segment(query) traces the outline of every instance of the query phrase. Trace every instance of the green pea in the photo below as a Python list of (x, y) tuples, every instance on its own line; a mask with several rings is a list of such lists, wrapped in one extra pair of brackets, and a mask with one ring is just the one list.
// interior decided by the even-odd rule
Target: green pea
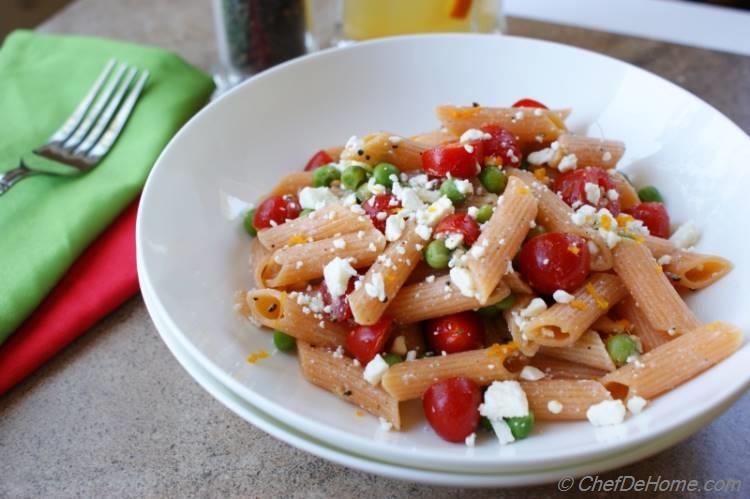
[(540, 225), (536, 225), (535, 227), (529, 230), (525, 239), (528, 241), (546, 232), (546, 230), (544, 227)]
[(298, 218), (303, 218), (307, 216), (314, 211), (313, 209), (305, 208), (300, 213), (300, 214)]
[(618, 365), (625, 364), (627, 360), (636, 350), (636, 343), (630, 336), (623, 334), (618, 334), (608, 338), (606, 345), (607, 350), (614, 363)]
[(499, 302), (489, 306), (480, 308), (478, 311), (481, 315), (487, 318), (493, 318), (499, 316), (501, 312), (507, 310), (511, 308), (515, 302), (515, 297), (513, 294), (509, 294), (508, 296)]
[(493, 205), (484, 205), (478, 209), (476, 216), (477, 223), (484, 223), (488, 221), (491, 217), (494, 211)]
[(335, 166), (329, 164), (316, 168), (313, 172), (313, 177), (312, 182), (314, 187), (324, 187), (330, 186), (333, 181), (339, 179), (341, 174)]
[(403, 361), (404, 360), (402, 356), (398, 354), (394, 353), (389, 353), (384, 356), (384, 361), (390, 366), (392, 366)]
[(247, 213), (243, 221), (244, 228), (251, 237), (257, 236), (257, 231), (254, 225), (254, 218), (256, 211), (255, 209), (250, 209)]
[(431, 267), (437, 269), (443, 269), (448, 267), (448, 263), (452, 254), (445, 245), (444, 241), (440, 239), (436, 239), (429, 243), (425, 250), (424, 257), (427, 264)]
[(341, 184), (347, 189), (354, 191), (367, 180), (367, 169), (357, 165), (352, 165), (345, 168), (341, 175)]
[(380, 163), (376, 165), (373, 171), (373, 175), (375, 182), (384, 186), (388, 188), (392, 187), (392, 180), (390, 177), (393, 175), (399, 176), (400, 170), (395, 166), (391, 164), (387, 163)]
[(480, 416), (479, 426), (482, 430), (495, 433), (494, 432), (494, 430), (490, 421), (489, 418), (488, 418), (484, 416)]
[(507, 183), (507, 177), (501, 169), (495, 166), (485, 167), (480, 173), (479, 178), (481, 183), (488, 192), (499, 194), (503, 192)]
[(467, 197), (462, 193), (460, 192), (454, 180), (452, 179), (446, 179), (442, 184), (440, 188), (440, 193), (441, 193), (450, 199), (451, 202), (455, 205), (463, 203)]
[(663, 198), (657, 188), (653, 186), (647, 186), (638, 190), (638, 196), (641, 202), (654, 202), (663, 203)]
[(294, 349), (296, 342), (295, 338), (283, 332), (279, 331), (274, 331), (273, 336), (273, 342), (277, 349), (283, 352), (288, 352)]
[(533, 428), (534, 422), (534, 414), (530, 410), (528, 416), (504, 418), (509, 427), (514, 438), (518, 440), (525, 438), (529, 435)]
[(368, 199), (373, 195), (369, 188), (368, 183), (364, 183), (358, 187), (355, 193), (358, 200), (361, 204)]

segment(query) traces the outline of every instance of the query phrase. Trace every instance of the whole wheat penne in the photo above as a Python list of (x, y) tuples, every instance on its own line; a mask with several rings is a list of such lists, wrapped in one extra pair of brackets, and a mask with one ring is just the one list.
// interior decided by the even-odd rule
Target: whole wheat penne
[[(613, 398), (600, 382), (593, 380), (540, 380), (538, 381), (522, 381), (521, 386), (526, 394), (530, 410), (534, 412), (535, 419), (542, 421), (577, 420), (585, 420), (587, 411), (590, 406)], [(550, 411), (550, 405), (551, 401), (556, 401), (560, 410), (555, 412)]]
[(415, 268), (409, 276), (404, 286), (413, 284), (424, 281), (426, 279), (432, 279), (431, 275), (436, 278), (445, 275), (447, 275), (448, 271), (444, 269), (435, 269), (431, 267), (425, 262), (421, 261)]
[(633, 185), (626, 179), (624, 175), (619, 172), (614, 170), (610, 170), (609, 175), (613, 182), (618, 195), (618, 200), (622, 210), (627, 210), (640, 203), (640, 199)]
[(609, 270), (612, 265), (612, 258), (611, 251), (607, 244), (596, 231), (589, 227), (578, 225), (572, 222), (573, 210), (550, 189), (536, 179), (533, 174), (527, 171), (510, 168), (506, 170), (510, 176), (519, 178), (527, 184), (538, 201), (538, 210), (537, 221), (545, 227), (549, 232), (565, 232), (580, 236), (592, 242), (595, 246), (595, 251), (591, 251), (591, 269), (597, 271)]
[(306, 314), (303, 306), (299, 304), (285, 292), (272, 289), (258, 289), (247, 292), (246, 300), (250, 309), (251, 317), (261, 324), (275, 330), (282, 331), (300, 340), (319, 346), (336, 347), (343, 344), (350, 328), (345, 323), (334, 323), (323, 319), (321, 314), (315, 314), (308, 309)]
[(456, 135), (442, 128), (435, 130), (415, 135), (409, 138), (412, 140), (429, 147), (434, 147), (438, 145), (459, 141), (459, 136)]
[(521, 329), (521, 325), (520, 314), (523, 309), (526, 308), (533, 298), (530, 294), (516, 296), (512, 307), (502, 312), (513, 340), (518, 346), (520, 351), (525, 355), (531, 357), (538, 353), (539, 345), (526, 336)]
[(423, 281), (402, 287), (387, 309), (385, 314), (397, 322), (407, 324), (479, 308), (486, 305), (496, 303), (508, 296), (510, 292), (507, 286), (501, 281), (487, 300), (487, 304), (483, 305), (475, 297), (466, 297), (452, 284), (450, 276), (446, 275), (427, 282)]
[(250, 243), (250, 249), (249, 264), (253, 278), (255, 287), (265, 287), (267, 286), (263, 283), (262, 272), (267, 262), (271, 255), (271, 252), (261, 244), (258, 238), (253, 238)]
[(481, 208), (482, 206), (489, 205), (495, 205), (498, 199), (498, 195), (493, 193), (484, 192), (481, 194), (472, 194), (468, 196), (462, 207), (467, 209), (471, 207)]
[(409, 351), (413, 351), (417, 353), (423, 353), (426, 349), (421, 324), (417, 323), (409, 324), (396, 324), (393, 330), (390, 351), (406, 357)]
[(398, 402), (381, 388), (373, 385), (366, 381), (363, 376), (363, 368), (354, 364), (351, 358), (338, 355), (326, 348), (316, 348), (304, 342), (298, 342), (299, 363), (302, 373), (306, 380), (336, 395), (343, 400), (360, 407), (373, 415), (381, 417), (390, 422), (397, 431), (401, 428), (401, 423)]
[(437, 381), (460, 376), (470, 378), (478, 384), (483, 385), (490, 385), (493, 381), (513, 379), (518, 378), (518, 373), (511, 370), (508, 364), (513, 354), (513, 349), (498, 345), (494, 345), (489, 348), (439, 356), (428, 357), (396, 364), (386, 371), (382, 379), (382, 385), (385, 390), (398, 401), (410, 400), (421, 397), (425, 390)]
[(334, 161), (338, 161), (344, 148), (344, 146), (340, 145), (336, 146), (332, 146), (325, 149), (324, 150)]
[(348, 298), (354, 319), (358, 324), (365, 325), (373, 324), (379, 320), (393, 299), (406, 281), (409, 275), (421, 260), (423, 255), (422, 250), (425, 241), (416, 233), (416, 223), (412, 220), (407, 222), (401, 236), (398, 240), (391, 242), (368, 270), (355, 289)]
[(617, 305), (616, 312), (624, 319), (632, 325), (632, 333), (638, 337), (644, 352), (648, 352), (672, 339), (665, 331), (659, 331), (653, 327), (644, 313), (636, 304), (635, 300), (632, 296), (628, 296)]
[(597, 332), (592, 330), (588, 330), (580, 336), (578, 340), (572, 345), (564, 347), (541, 346), (539, 352), (549, 357), (557, 358), (580, 364), (586, 365), (606, 371), (613, 371), (615, 366), (601, 338)]
[(620, 279), (615, 275), (604, 273), (596, 273), (591, 275), (587, 283), (577, 290), (574, 294), (574, 299), (569, 303), (557, 303), (530, 320), (523, 330), (529, 339), (541, 345), (554, 346), (566, 346), (573, 345), (581, 336), (600, 317), (607, 313), (609, 309), (627, 295), (627, 290)]
[(511, 177), (504, 193), (499, 199), (493, 214), (482, 230), (480, 237), (474, 244), (468, 254), (466, 266), (471, 274), (479, 302), (484, 304), (501, 281), (503, 275), (507, 273), (509, 264), (521, 245), (537, 213), (537, 202), (527, 186), (520, 180)]
[(531, 359), (530, 364), (544, 372), (546, 379), (597, 379), (605, 375), (608, 372), (581, 364), (574, 363), (564, 360), (551, 357), (541, 354), (537, 354)]
[(668, 391), (687, 381), (730, 355), (739, 348), (742, 342), (742, 333), (736, 326), (720, 321), (716, 321), (686, 332), (681, 336), (657, 347), (641, 356), (637, 362), (630, 363), (604, 376), (601, 381), (615, 398), (625, 399), (635, 395), (649, 399)]
[(402, 171), (409, 171), (420, 170), (422, 166), (421, 154), (430, 147), (410, 139), (386, 132), (380, 132), (367, 135), (362, 138), (362, 143), (358, 146), (348, 146), (341, 154), (341, 159), (357, 160), (371, 165), (375, 165), (381, 162), (387, 162), (395, 165)]
[(708, 255), (679, 250), (671, 254), (669, 263), (663, 265), (664, 271), (674, 283), (686, 288), (694, 290), (705, 288), (713, 284), (732, 270), (732, 264), (727, 259), (713, 255)]
[(303, 188), (312, 185), (312, 171), (299, 171), (290, 173), (284, 176), (276, 185), (265, 197), (289, 195), (295, 195)]
[(281, 248), (286, 245), (291, 245), (319, 240), (350, 232), (375, 230), (368, 216), (353, 212), (349, 207), (336, 203), (324, 207), (311, 213), (306, 217), (294, 219), (279, 225), (258, 231), (258, 240), (267, 248), (274, 250)]
[(655, 259), (667, 255), (672, 255), (677, 249), (672, 242), (667, 239), (662, 238), (650, 235), (645, 235), (644, 237), (643, 243), (651, 252)]
[[(623, 334), (632, 332), (633, 328), (633, 324), (625, 318), (616, 320), (605, 315), (599, 318), (591, 327), (591, 329), (599, 333), (612, 334)], [(618, 307), (629, 298), (627, 297), (618, 304)]]
[(363, 268), (372, 264), (385, 248), (386, 240), (382, 233), (374, 228), (358, 233), (352, 232), (335, 237), (280, 248), (273, 252), (272, 257), (265, 260), (261, 276), (265, 285), (272, 287), (283, 287), (291, 284), (313, 280), (323, 276), (324, 268), (333, 258), (337, 257), (349, 260), (354, 268)]
[(577, 161), (577, 167), (593, 166), (608, 169), (614, 168), (625, 152), (625, 145), (622, 141), (600, 139), (566, 133), (559, 136), (557, 140), (559, 147), (559, 156), (560, 158), (570, 154), (575, 154)]
[(629, 239), (623, 239), (613, 250), (614, 259), (613, 264), (615, 270), (634, 299), (637, 305), (648, 319), (649, 323), (658, 331), (666, 332), (671, 335), (680, 334), (697, 327), (701, 324), (671, 284), (649, 250), (645, 245)]
[(517, 271), (513, 271), (508, 273), (503, 276), (503, 282), (509, 287), (510, 291), (516, 294), (532, 294), (534, 293), (531, 287), (525, 282), (521, 276)]
[[(522, 148), (537, 148), (548, 145), (566, 131), (561, 115), (558, 111), (524, 108), (462, 107), (444, 105), (436, 107), (435, 112), (442, 125), (453, 134), (460, 135), (468, 129), (477, 128), (491, 124), (501, 125), (517, 137)], [(518, 162), (506, 162), (507, 158), (503, 158), (504, 164), (521, 164)]]

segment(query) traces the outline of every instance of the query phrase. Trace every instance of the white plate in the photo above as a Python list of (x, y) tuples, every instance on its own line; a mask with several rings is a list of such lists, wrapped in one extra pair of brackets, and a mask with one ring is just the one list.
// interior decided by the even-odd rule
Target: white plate
[(667, 436), (627, 452), (616, 454), (604, 459), (545, 470), (535, 470), (526, 472), (481, 474), (433, 471), (407, 467), (369, 459), (327, 446), (310, 436), (301, 433), (257, 409), (234, 393), (207, 372), (180, 345), (175, 333), (168, 329), (153, 302), (152, 291), (143, 286), (142, 291), (144, 299), (162, 339), (186, 371), (207, 391), (226, 407), (263, 431), (297, 448), (332, 462), (358, 470), (404, 481), (455, 487), (505, 487), (526, 486), (556, 482), (566, 478), (602, 473), (652, 455), (686, 438), (701, 426), (701, 422), (694, 422)]
[(552, 43), (518, 38), (475, 35), (430, 35), (381, 40), (305, 57), (257, 76), (205, 108), (182, 129), (164, 151), (148, 180), (141, 202), (137, 231), (139, 277), (155, 291), (155, 305), (186, 350), (216, 379), (257, 408), (326, 443), (357, 454), (417, 467), (468, 472), (514, 471), (554, 467), (594, 459), (642, 445), (694, 421), (708, 422), (707, 415), (727, 406), (750, 384), (750, 348), (746, 343), (739, 352), (714, 369), (654, 402), (644, 413), (615, 429), (594, 428), (586, 422), (542, 425), (533, 437), (502, 449), (488, 440), (472, 450), (440, 440), (422, 421), (411, 425), (406, 431), (380, 439), (376, 422), (354, 416), (354, 408), (303, 381), (293, 358), (277, 355), (251, 366), (244, 360), (249, 352), (272, 348), (270, 335), (255, 328), (232, 312), (233, 294), (251, 281), (246, 267), (247, 241), (240, 224), (245, 208), (276, 182), (281, 174), (301, 168), (309, 155), (320, 147), (343, 142), (351, 135), (382, 129), (408, 134), (436, 127), (431, 110), (438, 102), (504, 104), (528, 95), (554, 106), (575, 108), (568, 124), (575, 130), (624, 140), (629, 148), (623, 163), (636, 182), (658, 184), (676, 223), (692, 219), (705, 230), (698, 250), (718, 253), (735, 261), (736, 269), (720, 283), (689, 298), (690, 305), (703, 320), (724, 319), (749, 329), (750, 309), (744, 305), (750, 274), (746, 250), (745, 190), (750, 183), (750, 170), (738, 168), (740, 159), (750, 157), (750, 140), (741, 130), (714, 109), (682, 89), (637, 68), (597, 54)]

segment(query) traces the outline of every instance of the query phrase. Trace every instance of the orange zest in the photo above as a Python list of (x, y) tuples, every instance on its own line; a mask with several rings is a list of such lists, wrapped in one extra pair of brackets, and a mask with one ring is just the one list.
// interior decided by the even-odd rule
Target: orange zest
[(576, 309), (581, 311), (586, 310), (588, 306), (587, 306), (586, 302), (583, 301), (579, 299), (575, 299), (570, 302), (571, 307), (576, 308)]
[(253, 364), (255, 364), (258, 360), (268, 358), (269, 356), (268, 352), (264, 350), (259, 350), (261, 351), (251, 353), (246, 359), (248, 363)]
[(509, 343), (502, 345), (495, 343), (488, 348), (486, 354), (489, 358), (495, 356), (495, 357), (504, 358), (514, 351), (518, 349), (517, 343), (513, 342), (509, 342)]
[(527, 194), (531, 191), (529, 189), (525, 184), (517, 189), (517, 193), (522, 195)]
[(362, 417), (366, 414), (361, 410), (356, 410), (355, 412), (355, 416), (360, 417)]
[(307, 242), (306, 238), (300, 234), (296, 234), (294, 235), (288, 239), (287, 244), (291, 246), (298, 244), (301, 244)]
[(458, 119), (464, 118), (468, 118), (472, 117), (477, 114), (481, 111), (481, 107), (477, 106), (478, 107), (457, 108), (452, 111), (452, 117)]
[(546, 169), (542, 167), (543, 168), (538, 168), (534, 170), (533, 175), (534, 173), (534, 176), (538, 181), (543, 182), (547, 179)]
[(597, 291), (590, 282), (586, 284), (585, 288), (588, 294), (592, 297), (599, 308), (605, 310), (609, 308), (609, 302), (599, 295)]
[(618, 224), (620, 227), (624, 227), (629, 223), (635, 221), (634, 217), (631, 216), (627, 214), (621, 213), (617, 215), (617, 220)]
[(574, 245), (571, 245), (566, 249), (570, 252), (575, 255), (578, 255), (581, 249)]

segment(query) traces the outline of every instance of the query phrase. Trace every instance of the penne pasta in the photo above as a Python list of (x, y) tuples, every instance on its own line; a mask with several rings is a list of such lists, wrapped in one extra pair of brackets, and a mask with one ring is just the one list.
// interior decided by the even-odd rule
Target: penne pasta
[(534, 196), (530, 194), (530, 189), (520, 180), (511, 177), (504, 193), (499, 199), (493, 214), (484, 227), (479, 238), (474, 244), (467, 257), (466, 266), (471, 274), (478, 302), (485, 304), (506, 273), (513, 257), (519, 249), (537, 213), (537, 202)]
[(641, 356), (637, 362), (630, 363), (604, 376), (601, 381), (615, 398), (626, 399), (635, 395), (648, 399), (653, 398), (682, 384), (730, 355), (739, 348), (742, 342), (742, 332), (734, 326), (720, 321), (716, 321), (686, 332), (681, 336), (655, 348)]
[(587, 330), (573, 345), (562, 347), (542, 346), (538, 351), (546, 356), (569, 361), (575, 363), (590, 366), (605, 371), (611, 371), (615, 370), (615, 366), (608, 352), (604, 343), (598, 333), (592, 330)]
[(508, 273), (503, 276), (503, 282), (509, 287), (510, 291), (516, 294), (532, 294), (534, 293), (531, 287), (526, 283), (518, 272), (514, 271)]
[(573, 153), (576, 157), (578, 167), (593, 166), (606, 169), (613, 169), (622, 157), (625, 151), (625, 145), (622, 141), (600, 139), (566, 133), (559, 136), (557, 140), (559, 147), (557, 157), (551, 166), (556, 166), (560, 158)]
[(336, 237), (298, 244), (278, 249), (268, 258), (264, 262), (260, 275), (265, 285), (271, 287), (282, 287), (292, 284), (313, 280), (323, 276), (325, 266), (335, 257), (349, 260), (352, 266), (356, 268), (366, 267), (373, 263), (382, 252), (385, 247), (386, 241), (382, 233), (375, 229), (354, 233), (352, 232)]
[(546, 356), (542, 354), (537, 354), (531, 359), (530, 364), (544, 372), (546, 379), (597, 379), (607, 374), (607, 371), (600, 370), (589, 366), (574, 363), (564, 360)]
[(393, 339), (391, 343), (390, 351), (399, 355), (406, 356), (411, 350), (419, 354), (425, 352), (426, 348), (422, 332), (422, 325), (418, 323), (411, 324), (397, 324), (394, 328), (392, 335)]
[(386, 371), (382, 379), (382, 385), (385, 390), (398, 401), (410, 400), (421, 397), (425, 390), (437, 381), (461, 376), (470, 378), (480, 385), (490, 385), (493, 381), (513, 379), (517, 378), (522, 365), (513, 364), (514, 358), (513, 349), (506, 346), (494, 345), (489, 348), (439, 356), (428, 357), (396, 364)]
[(413, 270), (421, 260), (423, 256), (422, 252), (424, 241), (417, 233), (415, 221), (409, 221), (398, 240), (390, 243), (369, 269), (363, 278), (359, 282), (358, 286), (349, 296), (349, 304), (356, 323), (363, 325), (371, 325), (379, 320), (393, 299), (397, 294)]
[(299, 304), (285, 292), (272, 289), (258, 289), (247, 292), (246, 299), (252, 318), (262, 325), (285, 333), (305, 342), (318, 346), (336, 347), (344, 344), (345, 339), (349, 332), (349, 326), (343, 323), (335, 323), (323, 320), (321, 314), (313, 314), (308, 310), (306, 314), (303, 306)]
[(486, 304), (481, 304), (475, 297), (465, 297), (452, 283), (449, 275), (444, 275), (428, 282), (423, 281), (403, 287), (394, 298), (386, 311), (386, 315), (397, 322), (405, 324), (412, 323), (450, 314), (471, 310), (499, 302), (510, 294), (508, 287), (501, 281), (489, 297)]
[(548, 145), (566, 131), (562, 116), (560, 111), (524, 108), (462, 107), (443, 105), (435, 109), (436, 115), (444, 127), (452, 133), (459, 136), (468, 129), (477, 129), (490, 124), (497, 124), (505, 128), (518, 138), (522, 148), (538, 148)]
[(443, 144), (459, 141), (459, 136), (456, 135), (442, 128), (413, 136), (409, 139), (428, 147), (432, 147)]
[(615, 270), (635, 300), (637, 306), (641, 309), (651, 325), (657, 330), (672, 335), (681, 334), (701, 324), (676, 291), (646, 246), (629, 239), (623, 239), (613, 250), (614, 259), (613, 264)]
[(622, 173), (611, 169), (609, 172), (610, 177), (614, 184), (618, 195), (618, 199), (622, 210), (627, 210), (640, 203), (640, 199), (635, 188), (633, 186), (625, 177)]
[(333, 354), (331, 350), (323, 348), (316, 348), (302, 341), (297, 344), (299, 356), (299, 362), (303, 376), (308, 381), (336, 395), (343, 400), (360, 407), (366, 411), (391, 423), (396, 430), (401, 429), (401, 422), (398, 402), (381, 388), (371, 384), (364, 379), (362, 367), (354, 364), (351, 358)]
[(382, 162), (387, 162), (395, 165), (402, 171), (413, 171), (422, 169), (421, 154), (431, 147), (422, 143), (403, 137), (386, 132), (380, 132), (364, 136), (358, 149), (346, 147), (341, 154), (342, 159), (361, 161), (370, 165), (376, 165)]
[(351, 232), (375, 230), (368, 217), (354, 212), (341, 204), (336, 203), (324, 207), (311, 213), (306, 217), (294, 219), (279, 225), (258, 231), (258, 239), (267, 249), (275, 250), (290, 245), (320, 240)]
[(526, 336), (521, 329), (521, 324), (518, 319), (522, 310), (527, 307), (533, 297), (532, 295), (517, 296), (512, 306), (508, 309), (502, 312), (508, 327), (508, 329), (514, 342), (518, 345), (520, 351), (525, 355), (532, 357), (539, 351), (539, 345)]
[(312, 185), (312, 171), (299, 171), (290, 173), (284, 176), (268, 194), (264, 198), (273, 196), (296, 195), (301, 189)]
[[(605, 400), (612, 400), (611, 396), (602, 384), (594, 380), (562, 380), (521, 381), (521, 385), (526, 395), (529, 405), (529, 409), (534, 412), (535, 419), (542, 421), (581, 420), (587, 419), (586, 413), (589, 407)], [(555, 407), (549, 402), (557, 402), (557, 410), (551, 412), (550, 407)]]
[(653, 327), (644, 313), (637, 305), (632, 296), (628, 296), (619, 303), (616, 310), (618, 314), (632, 325), (632, 333), (636, 335), (639, 339), (644, 352), (648, 352), (672, 339), (665, 331), (659, 331)]
[[(605, 315), (599, 318), (591, 327), (591, 329), (599, 333), (612, 334), (621, 334), (630, 333), (633, 328), (633, 324), (626, 319), (615, 320)], [(619, 303), (621, 304), (629, 299), (627, 297)]]
[(529, 339), (541, 345), (562, 347), (573, 345), (594, 322), (607, 313), (609, 309), (627, 295), (627, 290), (620, 279), (615, 275), (604, 273), (597, 273), (592, 275), (586, 284), (574, 293), (574, 299), (569, 303), (557, 303), (530, 320), (522, 330)]
[(263, 282), (262, 273), (263, 269), (272, 253), (261, 244), (258, 238), (252, 238), (250, 245), (250, 249), (249, 264), (253, 278), (255, 287), (267, 287)]
[(678, 250), (671, 254), (669, 263), (663, 265), (663, 269), (673, 283), (692, 290), (702, 289), (713, 284), (730, 272), (732, 268), (732, 264), (726, 259), (718, 256), (695, 253), (686, 251)]

